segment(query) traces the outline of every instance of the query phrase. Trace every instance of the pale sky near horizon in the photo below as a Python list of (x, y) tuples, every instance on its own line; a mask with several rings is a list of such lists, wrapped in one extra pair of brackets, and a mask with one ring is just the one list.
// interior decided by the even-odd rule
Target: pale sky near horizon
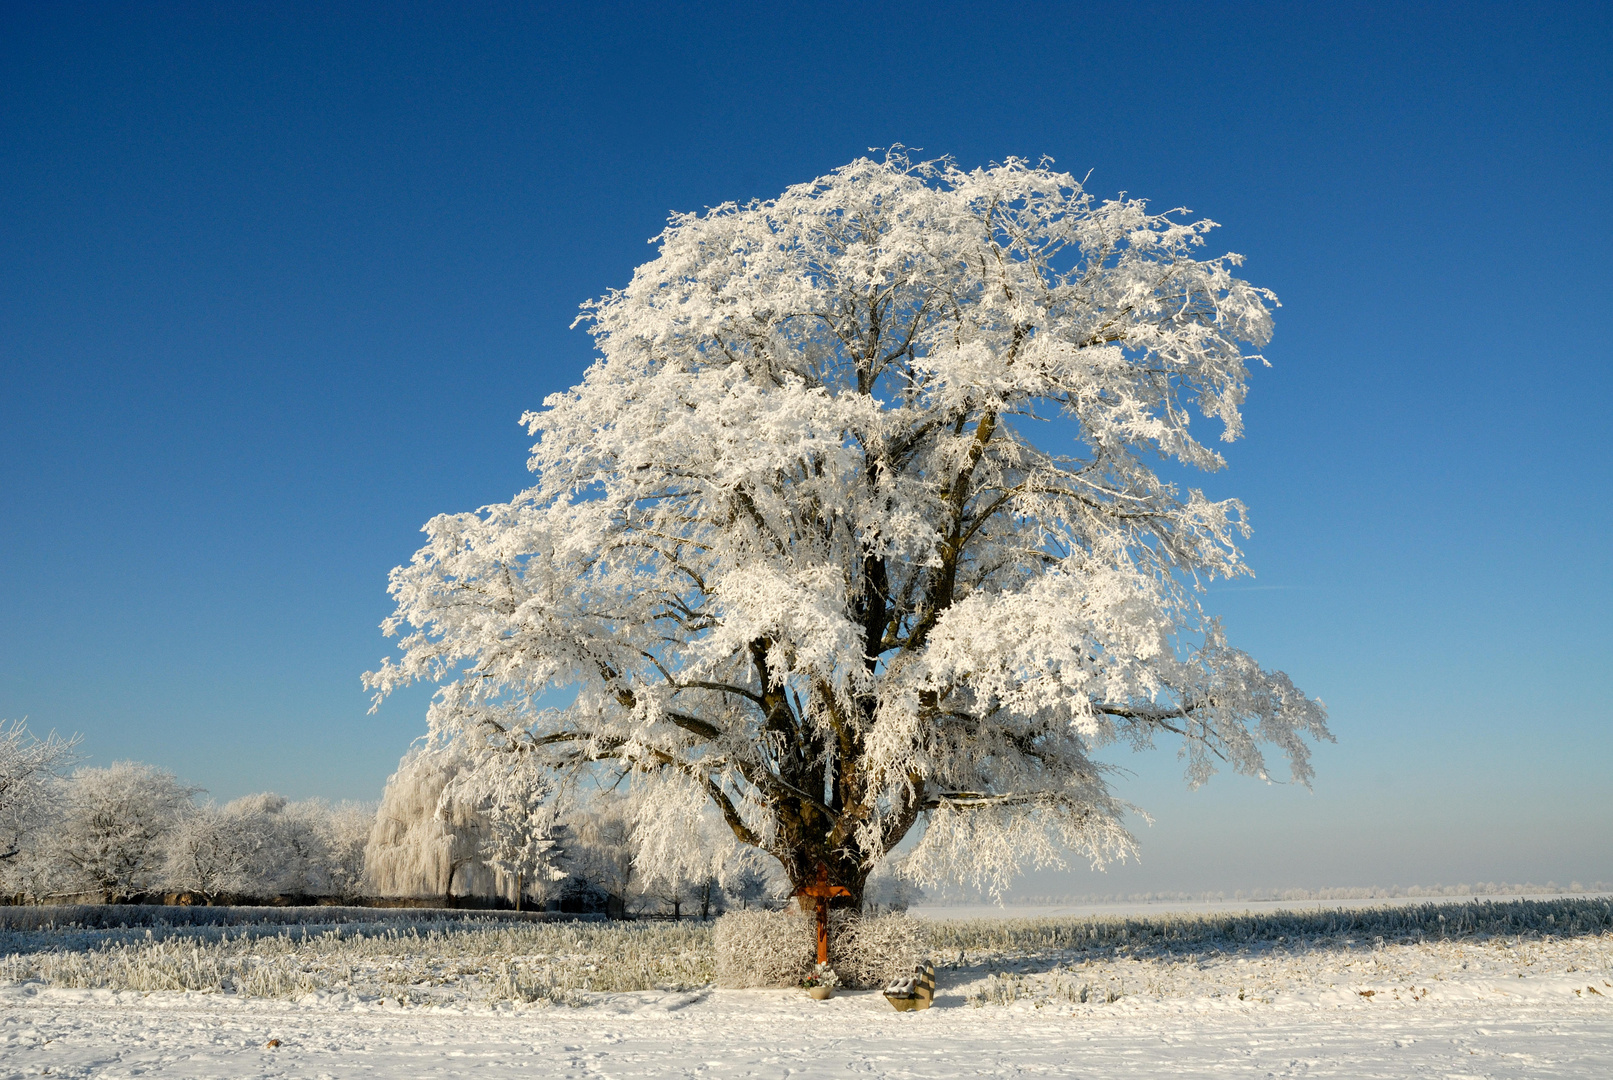
[(1037, 878), (1036, 891), (1067, 894), (1505, 881), (1613, 881), (1613, 707), (1609, 707), (1613, 424), (1609, 420), (1609, 196), (1613, 190), (1613, 14), (1608, 6), (1018, 5), (1006, 16), (979, 5), (373, 7), (7, 4), (0, 16), (0, 717), (84, 735), (89, 761), (150, 760), (225, 799), (256, 790), (372, 800), (423, 722), (424, 692), (400, 693), (372, 715), (358, 676), (385, 655), (386, 571), (410, 557), (427, 517), (506, 499), (526, 483), (522, 413), (579, 379), (591, 356), (576, 305), (628, 280), (669, 212), (767, 196), (893, 142), (971, 165), (1048, 154), (1102, 197), (1123, 191), (1222, 222), (1210, 245), (1244, 253), (1244, 275), (1282, 297), (1268, 368), (1254, 372), (1243, 439), (1205, 489), (1245, 499), (1257, 532), (1245, 549), (1258, 576), (1208, 593), (1233, 641), (1328, 703), (1338, 743), (1318, 748), (1314, 791), (1223, 776), (1190, 793), (1170, 752), (1111, 752), (1121, 794), (1153, 814), (1138, 867)]

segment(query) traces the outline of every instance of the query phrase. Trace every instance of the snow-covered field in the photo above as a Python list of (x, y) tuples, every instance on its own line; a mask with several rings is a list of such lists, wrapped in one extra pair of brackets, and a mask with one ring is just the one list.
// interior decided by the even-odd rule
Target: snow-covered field
[(903, 1077), (1018, 1076), (1274, 1076), (1613, 1077), (1613, 1009), (1606, 998), (1573, 995), (1587, 980), (1555, 975), (1515, 986), (1493, 978), (1417, 989), (1383, 982), (1373, 1000), (1339, 988), (1269, 1003), (1225, 999), (1126, 999), (1109, 1006), (969, 1008), (958, 993), (944, 993), (929, 1012), (897, 1014), (874, 993), (844, 995), (821, 1005), (786, 990), (623, 994), (588, 1008), (404, 1009), (386, 1001), (311, 1000), (295, 1003), (195, 994), (11, 989), (0, 1000), (0, 1076), (301, 1077), (804, 1077), (860, 1075)]
[[(1521, 906), (1454, 905), (1322, 915), (1132, 920), (980, 920), (935, 924), (939, 995), (928, 1012), (897, 1014), (875, 993), (852, 993), (818, 1004), (793, 991), (734, 991), (703, 987), (615, 992), (575, 989), (591, 966), (601, 978), (618, 958), (643, 966), (652, 954), (685, 984), (701, 979), (701, 930), (695, 927), (476, 929), (422, 936), (225, 939), (181, 935), (98, 950), (80, 930), (52, 951), (41, 938), (10, 935), (9, 982), (0, 986), (0, 1075), (220, 1077), (484, 1077), (1147, 1076), (1613, 1077), (1613, 905), (1573, 901)], [(230, 981), (252, 951), (284, 973), (298, 971), (321, 988), (304, 993), (290, 979), (260, 983), (272, 996), (251, 996)], [(140, 978), (210, 970), (230, 992), (113, 989)], [(507, 962), (531, 979), (555, 961), (572, 971), (566, 994), (510, 994)], [(545, 957), (530, 951), (559, 943), (573, 952)], [(497, 942), (529, 954), (497, 957)]]

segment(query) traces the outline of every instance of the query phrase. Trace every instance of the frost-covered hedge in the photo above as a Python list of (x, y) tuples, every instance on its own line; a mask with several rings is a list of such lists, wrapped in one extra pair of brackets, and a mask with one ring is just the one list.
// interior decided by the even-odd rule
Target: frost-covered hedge
[[(730, 988), (789, 987), (810, 971), (817, 956), (814, 921), (793, 909), (782, 911), (746, 911), (729, 913), (717, 921), (714, 934), (719, 985)], [(905, 914), (860, 916), (852, 911), (832, 912), (830, 931), (830, 962), (845, 987), (868, 988), (882, 985), (898, 974), (909, 972), (928, 953), (929, 941), (927, 925)]]
[(1544, 900), (1494, 901), (1298, 911), (1178, 913), (1021, 918), (939, 920), (932, 924), (934, 946), (943, 953), (1026, 954), (1065, 950), (1150, 947), (1187, 948), (1261, 941), (1416, 940), (1515, 935), (1594, 936), (1613, 933), (1613, 900), (1591, 897)]

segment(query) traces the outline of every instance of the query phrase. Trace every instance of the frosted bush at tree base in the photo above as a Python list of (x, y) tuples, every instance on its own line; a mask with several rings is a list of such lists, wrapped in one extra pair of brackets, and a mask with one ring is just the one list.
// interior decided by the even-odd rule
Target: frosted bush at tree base
[(831, 924), (831, 961), (844, 983), (851, 988), (880, 988), (900, 976), (911, 975), (916, 964), (930, 957), (930, 926), (925, 922), (902, 913), (879, 915), (860, 915), (847, 911), (833, 913)]
[[(814, 969), (817, 954), (815, 921), (797, 910), (729, 912), (717, 920), (712, 940), (717, 956), (717, 985), (732, 988), (779, 988), (795, 986)], [(847, 988), (864, 989), (881, 986), (900, 974), (910, 973), (917, 962), (928, 955), (928, 927), (921, 921), (902, 914), (866, 916), (842, 909), (831, 912), (829, 963)]]
[[(528, 415), (535, 485), (510, 502), (430, 520), (427, 544), (390, 578), (401, 651), (365, 679), (380, 695), (420, 678), (443, 684), (430, 710), (431, 731), (477, 752), (523, 752), (561, 772), (615, 765), (658, 822), (687, 835), (691, 792), (714, 807), (735, 840), (772, 854), (796, 890), (826, 873), (859, 906), (867, 875), (917, 828), (906, 872), (922, 885), (961, 880), (997, 889), (1027, 864), (1058, 865), (1071, 850), (1099, 864), (1133, 850), (1098, 750), (1174, 741), (1194, 785), (1222, 765), (1264, 780), (1269, 745), (1299, 783), (1311, 777), (1308, 740), (1329, 739), (1323, 707), (1231, 645), (1198, 601), (1202, 582), (1248, 573), (1235, 541), (1249, 532), (1241, 502), (1180, 490), (1145, 463), (1156, 456), (1212, 472), (1224, 459), (1189, 430), (1193, 409), (1238, 438), (1249, 363), (1271, 334), (1274, 296), (1234, 276), (1242, 257), (1202, 251), (1212, 222), (1150, 211), (1140, 199), (1094, 200), (1073, 176), (1017, 159), (970, 171), (897, 153), (859, 160), (773, 199), (674, 217), (628, 285), (584, 306), (600, 357), (579, 384)], [(649, 843), (639, 874), (670, 879), (688, 854), (681, 842)], [(1063, 457), (1031, 441), (1040, 417), (1059, 415), (1075, 434)], [(574, 687), (572, 705), (543, 708), (546, 690)]]
[(794, 986), (812, 969), (816, 961), (816, 932), (813, 923), (796, 911), (747, 910), (727, 913), (716, 921), (713, 931), (717, 985), (727, 988), (784, 988)]

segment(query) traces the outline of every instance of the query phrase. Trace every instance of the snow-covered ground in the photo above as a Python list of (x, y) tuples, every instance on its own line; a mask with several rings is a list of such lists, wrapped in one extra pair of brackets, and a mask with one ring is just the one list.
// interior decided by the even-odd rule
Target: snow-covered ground
[(286, 1077), (804, 1077), (856, 1075), (900, 1077), (1613, 1077), (1613, 906), (1579, 899), (1555, 902), (1302, 914), (951, 920), (932, 924), (939, 990), (933, 1010), (899, 1015), (876, 993), (848, 993), (818, 1004), (796, 991), (712, 990), (711, 930), (696, 924), (428, 925), (424, 931), (291, 935), (274, 926), (247, 936), (217, 928), (27, 930), (9, 936), (0, 987), (0, 1079), (25, 1076)]
[(1518, 980), (1488, 978), (1411, 988), (1386, 983), (1369, 999), (1352, 986), (1290, 996), (1273, 1002), (1133, 997), (1108, 1005), (970, 1007), (960, 993), (944, 991), (929, 1012), (897, 1014), (875, 993), (846, 994), (821, 1004), (787, 990), (618, 994), (590, 1007), (534, 1006), (501, 1010), (406, 1009), (391, 1003), (316, 997), (293, 1003), (214, 995), (9, 988), (0, 997), (0, 1076), (245, 1078), (256, 1077), (725, 1077), (962, 1076), (1187, 1077), (1613, 1077), (1613, 981), (1602, 996), (1584, 993), (1591, 977), (1565, 974)]

